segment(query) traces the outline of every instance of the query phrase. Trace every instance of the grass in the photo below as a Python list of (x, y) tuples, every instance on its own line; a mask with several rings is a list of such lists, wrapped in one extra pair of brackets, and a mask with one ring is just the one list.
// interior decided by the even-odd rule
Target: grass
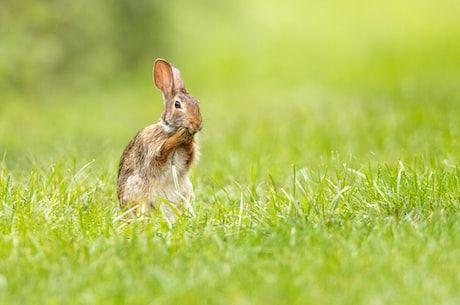
[[(120, 219), (115, 187), (118, 154), (129, 137), (115, 122), (105, 121), (109, 126), (99, 126), (90, 120), (99, 120), (114, 99), (95, 107), (90, 106), (97, 97), (71, 104), (81, 111), (93, 107), (94, 117), (83, 117), (85, 124), (69, 119), (74, 111), (65, 111), (52, 102), (44, 108), (22, 109), (20, 116), (26, 120), (33, 113), (44, 120), (35, 129), (24, 133), (23, 141), (35, 141), (35, 132), (44, 129), (43, 147), (36, 146), (37, 151), (61, 142), (64, 146), (42, 155), (32, 155), (34, 149), (25, 145), (5, 155), (0, 174), (1, 229), (0, 266), (0, 300), (2, 304), (166, 304), (170, 303), (267, 304), (365, 304), (399, 303), (410, 304), (457, 303), (459, 279), (455, 272), (460, 255), (460, 236), (457, 221), (459, 213), (460, 187), (455, 119), (459, 109), (450, 98), (442, 96), (422, 108), (410, 98), (396, 96), (384, 106), (378, 103), (383, 98), (363, 96), (356, 98), (326, 94), (321, 98), (292, 98), (291, 108), (272, 103), (256, 121), (246, 108), (237, 116), (221, 120), (205, 113), (224, 111), (203, 105), (207, 126), (202, 135), (202, 159), (192, 173), (196, 193), (194, 201), (197, 217), (183, 217), (171, 230), (159, 215), (127, 224)], [(69, 123), (67, 129), (78, 146), (55, 136), (64, 131), (47, 126), (57, 111), (63, 115), (55, 124)], [(266, 103), (266, 98), (254, 99), (250, 108), (256, 109)], [(348, 111), (336, 112), (339, 103), (346, 103)], [(81, 125), (81, 135), (90, 134), (90, 139), (81, 138), (76, 129)], [(19, 115), (12, 107), (4, 117)]]
[[(200, 98), (204, 124), (200, 137), (202, 157), (191, 173), (195, 191), (195, 217), (182, 216), (171, 229), (160, 215), (123, 222), (116, 197), (117, 163), (124, 147), (140, 128), (157, 120), (163, 107), (150, 79), (150, 65), (135, 78), (115, 76), (110, 84), (46, 89), (35, 95), (1, 93), (0, 130), (0, 304), (448, 304), (460, 303), (458, 265), (460, 258), (460, 162), (460, 93), (458, 86), (459, 22), (454, 1), (444, 3), (418, 2), (375, 4), (336, 1), (318, 4), (292, 0), (286, 7), (259, 1), (220, 6), (196, 6), (183, 10), (184, 2), (176, 1), (168, 13), (174, 22), (171, 30), (171, 58), (180, 68), (190, 91)], [(181, 27), (193, 21), (194, 27)]]
[(360, 172), (339, 166), (332, 174), (294, 168), (286, 181), (276, 181), (272, 178), (250, 182), (247, 188), (233, 183), (220, 190), (213, 186), (198, 192), (197, 218), (183, 219), (171, 230), (161, 221), (136, 221), (128, 225), (115, 221), (117, 213), (107, 178), (91, 174), (91, 166), (76, 171), (70, 179), (59, 177), (65, 169), (59, 168), (32, 171), (26, 189), (16, 185), (2, 173), (2, 303), (72, 303), (76, 304), (97, 303), (248, 303), (387, 303), (456, 303), (458, 278), (454, 271), (458, 262), (460, 241), (457, 223), (460, 175), (457, 169), (438, 172), (417, 172), (399, 164)]

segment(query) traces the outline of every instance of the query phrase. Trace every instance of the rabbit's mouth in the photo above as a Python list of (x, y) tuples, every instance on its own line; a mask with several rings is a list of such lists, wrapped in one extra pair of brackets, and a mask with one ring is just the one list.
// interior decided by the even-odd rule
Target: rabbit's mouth
[(202, 124), (201, 120), (199, 121), (190, 122), (189, 126), (186, 127), (191, 134), (194, 134), (198, 132), (202, 129)]
[(198, 123), (194, 122), (189, 122), (189, 124), (182, 124), (178, 126), (169, 123), (165, 120), (162, 121), (162, 126), (165, 132), (169, 135), (171, 135), (175, 133), (178, 129), (182, 127), (186, 129), (190, 134), (195, 134), (201, 130), (202, 126), (201, 122)]
[(201, 126), (198, 128), (190, 127), (186, 127), (186, 128), (189, 133), (190, 134), (192, 135), (197, 133), (201, 130)]

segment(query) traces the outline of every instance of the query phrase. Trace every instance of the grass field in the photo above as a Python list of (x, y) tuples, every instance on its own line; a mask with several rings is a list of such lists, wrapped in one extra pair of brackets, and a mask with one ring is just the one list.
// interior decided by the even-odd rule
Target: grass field
[[(191, 92), (200, 98), (204, 124), (200, 137), (202, 157), (192, 171), (196, 217), (183, 216), (171, 229), (159, 214), (125, 224), (116, 197), (117, 164), (123, 148), (139, 129), (157, 120), (162, 109), (160, 94), (152, 87), (149, 62), (135, 79), (117, 75), (109, 84), (26, 94), (2, 94), (0, 117), (0, 304), (459, 304), (460, 218), (460, 58), (458, 4), (425, 3), (414, 8), (415, 0), (401, 8), (396, 2), (376, 7), (356, 1), (354, 11), (341, 1), (312, 5), (297, 3), (306, 13), (256, 1), (243, 11), (229, 9), (228, 16), (217, 22), (213, 16), (196, 9), (180, 11), (180, 1), (169, 13), (178, 20), (196, 20), (198, 28), (210, 22), (216, 25), (207, 35), (189, 35), (176, 27), (174, 36), (188, 49), (175, 48), (171, 60), (178, 65)], [(320, 27), (322, 32), (302, 32), (297, 20), (306, 28)], [(332, 13), (335, 23), (326, 27), (323, 19)], [(263, 5), (267, 15), (254, 13)], [(254, 27), (244, 28), (255, 15)], [(278, 24), (268, 17), (279, 14)], [(240, 22), (232, 28), (235, 15)]]

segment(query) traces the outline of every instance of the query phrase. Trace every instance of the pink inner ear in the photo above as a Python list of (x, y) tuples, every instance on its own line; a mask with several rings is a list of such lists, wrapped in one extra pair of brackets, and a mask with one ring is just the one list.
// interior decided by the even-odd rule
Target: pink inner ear
[(162, 60), (157, 60), (154, 65), (153, 74), (154, 83), (157, 88), (162, 91), (164, 95), (171, 93), (173, 88), (173, 74), (172, 67), (166, 62)]

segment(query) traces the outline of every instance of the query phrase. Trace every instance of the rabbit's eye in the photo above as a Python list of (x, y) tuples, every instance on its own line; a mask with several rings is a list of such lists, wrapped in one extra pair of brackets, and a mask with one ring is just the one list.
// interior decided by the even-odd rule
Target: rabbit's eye
[(174, 105), (176, 109), (182, 108), (181, 107), (181, 103), (179, 101), (175, 101), (175, 104)]

